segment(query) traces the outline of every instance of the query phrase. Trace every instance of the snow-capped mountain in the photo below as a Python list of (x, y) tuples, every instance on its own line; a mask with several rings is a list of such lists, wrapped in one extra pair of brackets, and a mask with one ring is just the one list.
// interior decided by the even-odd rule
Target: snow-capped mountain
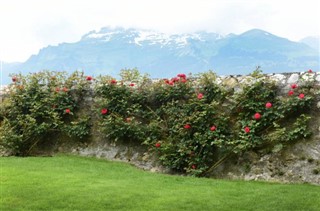
[(162, 47), (166, 47), (170, 46), (173, 47), (182, 48), (187, 45), (189, 40), (205, 41), (209, 40), (214, 41), (223, 38), (220, 34), (201, 32), (190, 34), (177, 34), (171, 35), (157, 32), (149, 30), (140, 30), (132, 29), (116, 28), (112, 29), (112, 28), (105, 27), (98, 32), (92, 31), (87, 34), (83, 36), (81, 40), (86, 41), (90, 40), (103, 42), (107, 42), (119, 40), (123, 41), (127, 44), (134, 44), (139, 46), (148, 45), (159, 45)]
[(224, 36), (214, 33), (200, 32), (185, 34), (166, 34), (148, 30), (116, 28), (105, 27), (98, 31), (92, 31), (84, 35), (78, 42), (72, 43), (63, 43), (56, 46), (49, 46), (40, 50), (38, 54), (32, 56), (24, 63), (9, 70), (26, 72), (33, 71), (38, 71), (43, 69), (73, 71), (78, 69), (83, 70), (88, 74), (96, 75), (101, 74), (107, 74), (116, 76), (119, 71), (124, 68), (137, 68), (142, 72), (148, 73), (155, 78), (169, 77), (180, 72), (195, 73), (206, 71), (210, 69), (215, 71), (219, 74), (246, 74), (253, 71), (256, 66), (261, 66), (264, 72), (276, 72), (303, 71), (307, 69), (312, 69), (317, 70), (319, 67), (319, 51), (303, 43), (293, 42), (287, 39), (276, 36), (263, 30), (255, 29), (246, 32), (239, 35), (231, 34)]

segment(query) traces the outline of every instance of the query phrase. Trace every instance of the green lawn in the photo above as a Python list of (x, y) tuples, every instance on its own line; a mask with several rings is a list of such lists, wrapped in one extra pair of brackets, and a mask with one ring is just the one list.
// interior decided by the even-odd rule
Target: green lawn
[(230, 181), (167, 175), (145, 172), (127, 164), (83, 157), (61, 155), (54, 157), (34, 157), (20, 158), (16, 157), (0, 158), (0, 210), (103, 210), (195, 210), (199, 211), (206, 210), (291, 210), (320, 210), (320, 186), (304, 185), (292, 185), (256, 182)]

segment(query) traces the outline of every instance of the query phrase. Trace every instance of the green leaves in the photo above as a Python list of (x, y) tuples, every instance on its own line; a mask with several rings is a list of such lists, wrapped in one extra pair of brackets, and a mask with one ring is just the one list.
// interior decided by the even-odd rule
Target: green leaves
[(16, 154), (27, 155), (33, 147), (52, 134), (64, 134), (82, 140), (86, 137), (91, 135), (91, 125), (95, 125), (107, 141), (115, 141), (130, 142), (147, 145), (151, 152), (156, 153), (163, 165), (175, 170), (193, 175), (203, 175), (206, 171), (214, 169), (231, 154), (238, 156), (245, 151), (263, 149), (270, 151), (278, 152), (294, 141), (306, 139), (310, 134), (308, 123), (311, 117), (308, 116), (314, 97), (320, 92), (311, 84), (291, 86), (290, 94), (282, 94), (274, 82), (269, 79), (258, 70), (235, 85), (236, 79), (232, 77), (228, 83), (236, 86), (230, 87), (223, 84), (212, 71), (201, 74), (196, 78), (187, 78), (185, 74), (179, 74), (171, 79), (166, 79), (153, 82), (145, 75), (141, 75), (137, 69), (126, 69), (121, 71), (121, 80), (118, 81), (109, 76), (104, 76), (88, 79), (80, 72), (75, 72), (69, 76), (64, 73), (46, 71), (24, 76), (16, 74), (14, 83), (10, 85), (10, 93), (5, 102), (1, 106), (0, 144), (10, 148)]
[(82, 118), (77, 121), (72, 121), (68, 124), (63, 126), (62, 130), (70, 137), (76, 137), (82, 139), (85, 137), (89, 136), (91, 131), (90, 130), (91, 126), (90, 121), (90, 117), (84, 117), (86, 118)]
[[(70, 135), (81, 138), (89, 134), (90, 128), (88, 124), (89, 119), (85, 117), (79, 117), (76, 112), (80, 107), (85, 94), (84, 87), (88, 86), (82, 74), (77, 72), (68, 77), (65, 73), (44, 71), (24, 76), (20, 74), (15, 76), (15, 81), (10, 86), (10, 92), (2, 109), (4, 112), (3, 116), (6, 120), (1, 123), (1, 137), (0, 144), (11, 149), (13, 154), (20, 155), (27, 155), (40, 143), (45, 141), (46, 137), (65, 132)], [(71, 88), (75, 83), (81, 91), (79, 91)], [(66, 109), (70, 109), (70, 114), (66, 114)], [(77, 92), (76, 96), (73, 92)]]

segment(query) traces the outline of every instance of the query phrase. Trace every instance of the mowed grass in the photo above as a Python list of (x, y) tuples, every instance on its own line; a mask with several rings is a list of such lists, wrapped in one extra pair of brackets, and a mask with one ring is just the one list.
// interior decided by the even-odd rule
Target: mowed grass
[(146, 172), (124, 163), (112, 162), (100, 159), (60, 155), (53, 157), (30, 157), (24, 158), (12, 157), (0, 158), (0, 180), (1, 184), (0, 195), (0, 209), (5, 211), (14, 210), (127, 210), (229, 210), (320, 210), (320, 186), (279, 184), (258, 182), (232, 181), (166, 175)]

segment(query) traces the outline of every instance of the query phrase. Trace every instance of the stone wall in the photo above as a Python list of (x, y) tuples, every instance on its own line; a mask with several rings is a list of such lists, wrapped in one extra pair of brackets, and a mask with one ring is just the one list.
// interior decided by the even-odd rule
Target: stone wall
[[(310, 183), (320, 185), (320, 93), (319, 93), (316, 100), (316, 106), (312, 110), (313, 121), (310, 124), (313, 134), (311, 138), (307, 140), (302, 140), (278, 152), (272, 152), (267, 154), (256, 152), (246, 152), (241, 158), (232, 158), (224, 163), (215, 170), (212, 176), (218, 178), (226, 178), (252, 180), (263, 180), (281, 182), (287, 182)], [(304, 73), (296, 73), (274, 74), (267, 75), (267, 77), (275, 80), (282, 93), (287, 93), (290, 89), (291, 84), (302, 85), (309, 82), (314, 81), (318, 90), (320, 90), (320, 73)], [(221, 79), (221, 82), (236, 88), (248, 77), (238, 76), (228, 76)]]
[[(305, 182), (320, 185), (320, 92), (316, 98), (317, 105), (312, 109), (313, 120), (311, 124), (313, 135), (311, 139), (306, 140), (302, 140), (278, 152), (272, 153), (248, 152), (244, 153), (242, 157), (229, 159), (217, 168), (212, 175), (212, 177), (219, 178), (226, 178), (252, 180), (261, 180), (287, 182)], [(155, 171), (168, 172), (168, 169), (161, 167), (154, 156), (148, 152), (146, 147), (130, 143), (108, 142), (96, 131), (94, 125), (92, 136), (87, 144), (76, 145), (70, 144), (59, 145), (56, 151), (67, 152), (84, 156), (91, 156), (127, 162), (147, 170)], [(281, 93), (286, 94), (290, 89), (291, 84), (296, 84), (299, 86), (314, 81), (318, 90), (320, 90), (320, 72), (314, 73), (303, 72), (301, 73), (294, 73), (272, 74), (265, 75), (264, 77), (273, 79), (279, 87)], [(241, 91), (241, 84), (245, 83), (249, 83), (251, 76), (221, 76), (216, 79), (218, 83), (225, 85), (237, 91)], [(84, 103), (88, 105), (92, 102), (92, 98), (88, 98)], [(0, 92), (1, 99), (4, 92)]]
[[(305, 182), (315, 184), (320, 184), (320, 92), (317, 101), (317, 106), (313, 109), (312, 113), (314, 117), (310, 126), (313, 132), (312, 138), (307, 140), (302, 140), (279, 152), (273, 153), (246, 152), (241, 158), (231, 158), (218, 167), (211, 176), (217, 178), (245, 179), (246, 180), (262, 180), (284, 182), (296, 182), (301, 183)], [(148, 153), (147, 149), (141, 146), (131, 144), (115, 143), (106, 143), (97, 133), (90, 144), (84, 146), (72, 147), (70, 151), (73, 153), (85, 156), (93, 156), (101, 158), (105, 158), (111, 160), (117, 160), (131, 163), (146, 170), (168, 172), (170, 170), (161, 167), (154, 156)], [(286, 94), (289, 91), (292, 84), (303, 85), (309, 82), (313, 81), (320, 90), (320, 73), (304, 73), (295, 73), (273, 74), (265, 75), (264, 77), (272, 79), (276, 82), (279, 87), (282, 94)], [(217, 82), (239, 91), (241, 90), (241, 84), (246, 83), (250, 83), (250, 76), (221, 76), (217, 78)]]

